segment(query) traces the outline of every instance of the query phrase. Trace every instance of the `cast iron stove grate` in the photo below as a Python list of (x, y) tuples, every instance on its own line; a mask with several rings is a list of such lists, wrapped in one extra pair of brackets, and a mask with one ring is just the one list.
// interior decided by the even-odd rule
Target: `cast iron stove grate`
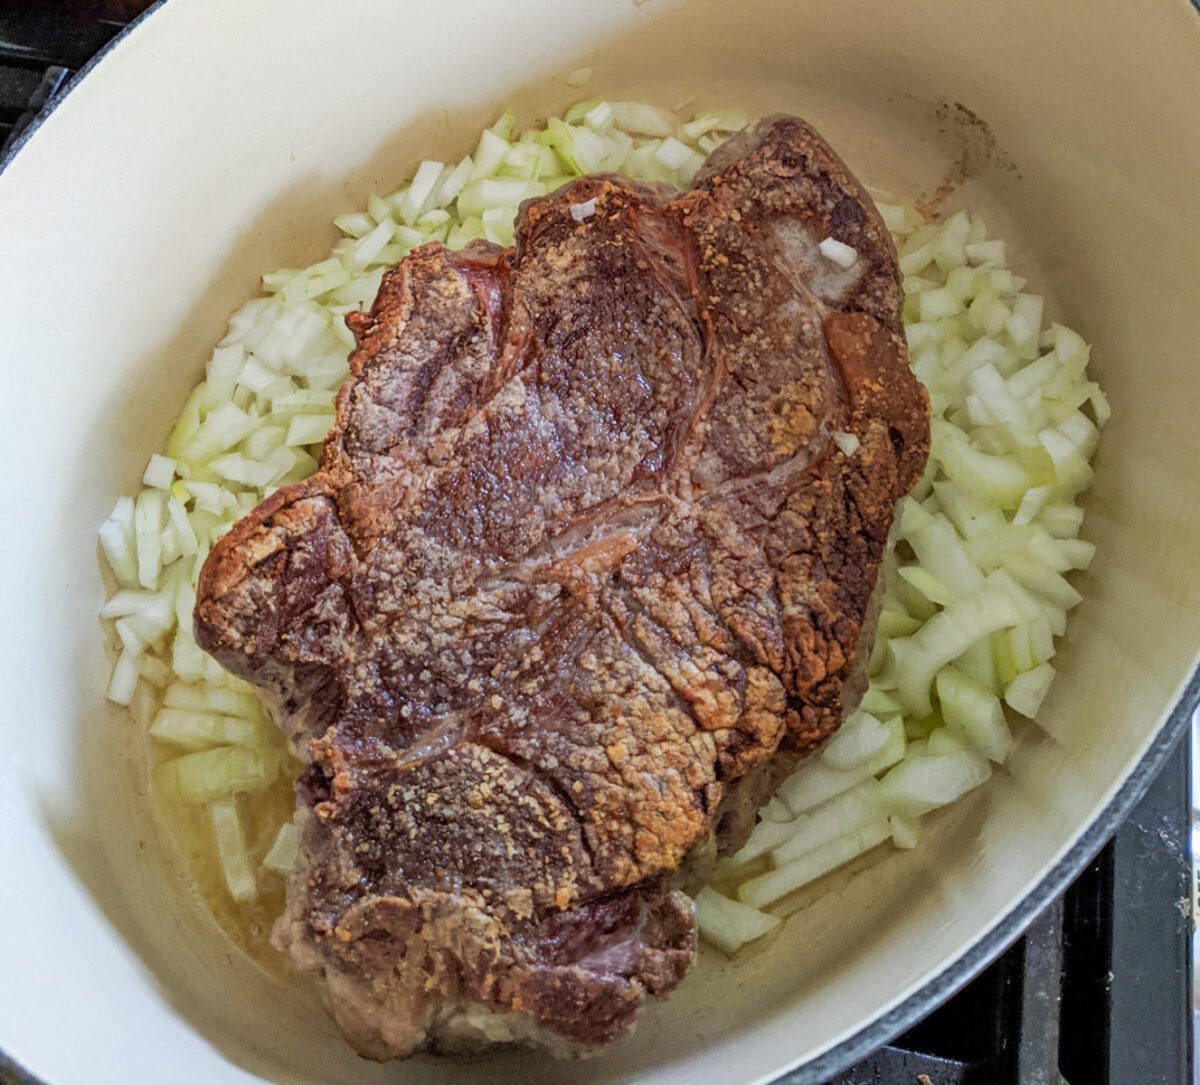
[[(909, 1031), (834, 1079), (829, 1085), (918, 1085), (923, 1075), (931, 1085), (1141, 1085), (1182, 1085), (1191, 1081), (1189, 823), (1188, 759), (1180, 748), (1126, 824), (1077, 881), (1018, 942), (968, 986)], [(144, 0), (81, 0), (77, 3), (0, 4), (0, 145), (6, 152), (24, 129), (92, 55), (110, 41)]]

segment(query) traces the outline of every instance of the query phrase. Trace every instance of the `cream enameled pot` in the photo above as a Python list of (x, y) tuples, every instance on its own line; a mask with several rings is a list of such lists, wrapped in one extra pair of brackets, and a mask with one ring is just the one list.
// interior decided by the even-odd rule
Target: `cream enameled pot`
[[(0, 1049), (11, 1062), (53, 1085), (247, 1081), (326, 1082), (760, 1082), (802, 1065), (797, 1081), (820, 1082), (904, 1027), (997, 954), (1104, 842), (1184, 728), (1199, 688), (1193, 675), (1200, 643), (1200, 199), (1200, 14), (1184, 0), (980, 0), (590, 0), (462, 0), (450, 5), (401, 0), (167, 0), (120, 37), (25, 140), (0, 174), (0, 328), (6, 386), (0, 426), (8, 524), (3, 534), (5, 743), (0, 765)], [(241, 956), (182, 888), (147, 811), (142, 755), (127, 715), (103, 703), (108, 664), (97, 616), (104, 591), (94, 529), (162, 442), (231, 310), (254, 291), (261, 272), (319, 259), (334, 241), (331, 217), (397, 185), (421, 157), (462, 155), (472, 134), (508, 104), (526, 119), (580, 97), (564, 77), (584, 65), (594, 70), (587, 92), (673, 103), (689, 92), (701, 103), (800, 113), (816, 125), (867, 184), (888, 195), (928, 194), (965, 176), (946, 205), (971, 204), (1010, 242), (1015, 268), (1094, 344), (1093, 367), (1115, 409), (1099, 450), (1084, 535), (1100, 547), (1056, 660), (1061, 672), (1039, 721), (988, 785), (933, 819), (915, 853), (881, 851), (823, 882), (768, 947), (731, 962), (706, 954), (669, 1002), (649, 1007), (632, 1039), (571, 1067), (511, 1051), (476, 1062), (420, 1058), (387, 1068), (360, 1061), (342, 1044), (307, 984), (261, 971)]]

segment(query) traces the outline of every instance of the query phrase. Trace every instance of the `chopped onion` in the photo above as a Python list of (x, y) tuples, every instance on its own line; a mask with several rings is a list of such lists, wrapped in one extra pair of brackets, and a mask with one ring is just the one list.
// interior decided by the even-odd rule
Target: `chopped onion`
[(839, 837), (822, 847), (807, 853), (776, 869), (749, 879), (737, 888), (737, 899), (757, 909), (768, 906), (813, 880), (842, 866), (857, 856), (881, 843), (891, 836), (891, 827), (887, 818), (881, 818)]
[(832, 768), (839, 771), (846, 771), (868, 762), (883, 750), (890, 737), (888, 728), (870, 714), (860, 710), (844, 723), (822, 752), (822, 760)]
[(773, 862), (778, 866), (823, 847), (842, 836), (886, 816), (888, 811), (882, 799), (879, 782), (870, 777), (864, 781), (809, 812), (800, 816), (792, 823), (790, 835), (772, 849)]
[(210, 803), (209, 812), (218, 854), (228, 890), (235, 901), (251, 900), (257, 893), (255, 876), (247, 851), (242, 825), (235, 804), (229, 800)]
[(252, 746), (269, 744), (271, 737), (266, 725), (255, 719), (247, 719), (170, 707), (163, 707), (148, 732), (155, 738), (191, 750), (197, 750), (222, 745)]
[[(908, 297), (905, 312), (912, 365), (930, 392), (934, 415), (931, 467), (915, 495), (903, 502), (892, 540), (906, 547), (885, 557), (886, 591), (878, 622), (864, 709), (918, 737), (885, 765), (834, 771), (827, 762), (838, 757), (836, 737), (819, 758), (808, 760), (779, 790), (796, 819), (759, 823), (742, 851), (718, 865), (718, 875), (742, 897), (760, 905), (885, 833), (879, 820), (864, 838), (855, 804), (859, 789), (875, 786), (896, 848), (916, 847), (921, 813), (946, 804), (988, 779), (990, 761), (1001, 763), (1014, 742), (1001, 697), (1016, 712), (1031, 715), (1039, 709), (1053, 678), (1054, 638), (1066, 629), (1066, 614), (1081, 598), (1063, 574), (1090, 563), (1095, 547), (1078, 538), (1084, 514), (1071, 500), (1090, 477), (1089, 459), (1111, 410), (1097, 387), (1085, 379), (1089, 348), (1077, 334), (1056, 324), (1042, 334), (1043, 299), (1020, 293), (1023, 282), (1005, 268), (1005, 243), (987, 239), (980, 222), (960, 212), (941, 224), (924, 224), (908, 207), (881, 205), (880, 211), (897, 238)], [(763, 863), (791, 854), (805, 852), (776, 870), (762, 871)], [(804, 841), (822, 839), (834, 835), (811, 852)]]
[(858, 257), (857, 251), (852, 247), (832, 237), (827, 237), (818, 244), (818, 248), (822, 255), (839, 267), (846, 270), (854, 266)]
[(164, 796), (185, 803), (200, 803), (229, 797), (240, 792), (259, 790), (277, 778), (281, 764), (281, 754), (279, 748), (263, 746), (220, 746), (189, 754), (164, 762), (154, 770), (154, 782)]
[(161, 532), (164, 504), (162, 490), (146, 488), (137, 497), (134, 512), (134, 526), (137, 556), (138, 580), (142, 587), (153, 591), (157, 586), (162, 564), (162, 543)]
[(1054, 676), (1053, 668), (1047, 663), (1043, 663), (1028, 671), (1018, 675), (1007, 685), (1004, 695), (1005, 702), (1022, 715), (1031, 718), (1035, 717), (1048, 691)]
[(891, 642), (891, 650), (895, 654), (899, 684), (897, 688), (898, 697), (906, 709), (918, 718), (928, 715), (932, 708), (929, 691), (938, 670), (953, 661), (979, 639), (1021, 622), (1022, 612), (1007, 584), (993, 573), (981, 590), (959, 598), (935, 615), (912, 637)]
[(110, 701), (123, 706), (129, 705), (133, 697), (140, 674), (138, 656), (127, 649), (122, 650), (113, 669), (107, 696)]
[(263, 865), (276, 872), (286, 874), (293, 868), (298, 853), (299, 835), (297, 826), (289, 821), (281, 825), (274, 841), (263, 860)]
[(988, 780), (991, 771), (986, 761), (971, 752), (964, 750), (943, 755), (933, 753), (917, 758), (911, 758), (892, 769), (881, 781), (883, 801), (900, 816), (913, 817), (949, 803)]
[(860, 441), (858, 437), (851, 433), (840, 431), (835, 431), (833, 435), (834, 442), (842, 453), (847, 456), (853, 455), (860, 448)]
[(960, 670), (953, 666), (947, 666), (937, 674), (936, 685), (941, 711), (947, 725), (960, 729), (980, 755), (1001, 764), (1012, 750), (1012, 737), (999, 699)]
[(697, 926), (702, 937), (731, 955), (744, 944), (760, 937), (780, 925), (780, 920), (745, 904), (728, 898), (706, 886), (695, 898)]
[(570, 212), (572, 219), (576, 222), (582, 222), (595, 214), (596, 206), (596, 198), (591, 199), (570, 206)]
[(895, 846), (899, 849), (908, 850), (916, 847), (918, 840), (918, 828), (915, 821), (897, 816), (891, 816), (888, 821), (892, 831), (892, 839)]
[[(778, 923), (744, 902), (763, 906), (890, 837), (901, 849), (916, 846), (920, 815), (979, 784), (1010, 751), (1013, 739), (1000, 698), (1018, 713), (1036, 713), (1052, 681), (1054, 641), (1080, 595), (1064, 574), (1088, 566), (1096, 548), (1079, 537), (1083, 515), (1073, 499), (1090, 478), (1089, 460), (1112, 409), (1100, 388), (1087, 379), (1088, 345), (1058, 323), (1042, 332), (1045, 304), (1006, 268), (1006, 246), (964, 210), (939, 223), (926, 222), (911, 204), (880, 204), (878, 209), (896, 239), (907, 298), (904, 313), (913, 368), (928, 390), (934, 414), (932, 457), (925, 479), (903, 506), (885, 565), (886, 586), (862, 709), (782, 786), (740, 852), (718, 865), (740, 900), (705, 890), (696, 901), (701, 932), (731, 952)], [(748, 120), (736, 111), (708, 110), (685, 122), (657, 106), (592, 98), (522, 134), (508, 112), (481, 134), (474, 152), (453, 164), (423, 161), (408, 184), (334, 220), (343, 237), (325, 261), (263, 276), (265, 295), (236, 311), (173, 429), (163, 454), (151, 457), (138, 498), (121, 498), (100, 530), (100, 543), (119, 587), (103, 609), (121, 644), (108, 694), (115, 702), (134, 705), (151, 735), (189, 751), (154, 772), (159, 791), (173, 801), (208, 803), (221, 867), (235, 899), (254, 895), (254, 877), (233, 795), (276, 785), (284, 746), (253, 694), (200, 650), (192, 633), (195, 581), (209, 549), (237, 518), (276, 489), (316, 471), (315, 449), (334, 423), (334, 400), (355, 341), (343, 317), (372, 303), (386, 269), (418, 245), (436, 241), (458, 248), (480, 237), (507, 244), (520, 202), (557, 189), (582, 172), (617, 169), (645, 181), (687, 186), (703, 157)], [(297, 830), (287, 822), (262, 864), (283, 872), (294, 862)], [(858, 262), (855, 249), (831, 237), (819, 246), (823, 257), (844, 270)], [(831, 440), (845, 457), (859, 452), (858, 436), (837, 430)], [(591, 199), (569, 209), (581, 228), (596, 212)], [(566, 79), (583, 84), (592, 73), (582, 68)]]
[(169, 489), (174, 479), (177, 465), (174, 460), (156, 453), (152, 455), (143, 475), (142, 479), (143, 485), (165, 490)]

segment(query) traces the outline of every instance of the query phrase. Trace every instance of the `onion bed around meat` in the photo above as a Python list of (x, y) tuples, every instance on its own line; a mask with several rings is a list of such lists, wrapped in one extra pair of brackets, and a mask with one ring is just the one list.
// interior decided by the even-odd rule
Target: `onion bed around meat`
[[(964, 209), (941, 221), (925, 221), (911, 205), (879, 207), (898, 245), (906, 298), (904, 314), (913, 369), (931, 394), (933, 444), (926, 477), (901, 504), (885, 564), (886, 589), (863, 703), (828, 744), (784, 783), (741, 851), (718, 864), (713, 884), (695, 899), (700, 932), (728, 954), (770, 931), (795, 903), (795, 890), (889, 839), (900, 849), (917, 845), (921, 818), (983, 783), (1013, 748), (1012, 719), (1036, 715), (1053, 677), (1054, 642), (1081, 596), (1064, 575), (1089, 564), (1095, 547), (1079, 538), (1083, 516), (1075, 500), (1091, 478), (1089, 463), (1110, 406), (1087, 374), (1089, 347), (1059, 323), (1043, 328), (1043, 301), (1006, 267), (1006, 246)], [(116, 656), (108, 698), (131, 708), (157, 750), (153, 778), (160, 800), (206, 811), (209, 862), (235, 902), (248, 902), (292, 865), (297, 832), (290, 822), (248, 826), (249, 796), (274, 789), (284, 795), (299, 766), (246, 683), (225, 673), (194, 641), (191, 616), (198, 573), (213, 543), (269, 494), (314, 472), (353, 342), (343, 316), (371, 305), (384, 271), (418, 245), (436, 240), (456, 249), (479, 237), (509, 245), (518, 204), (588, 172), (612, 170), (685, 189), (706, 155), (747, 121), (735, 110), (700, 112), (687, 122), (657, 106), (593, 98), (516, 135), (510, 113), (482, 133), (472, 154), (455, 163), (423, 161), (408, 184), (334, 220), (342, 236), (325, 261), (263, 276), (264, 293), (236, 311), (160, 453), (151, 457), (136, 497), (121, 497), (99, 536), (117, 587), (101, 614), (112, 621)], [(286, 797), (257, 811), (287, 809)], [(853, 258), (831, 247), (826, 259)]]

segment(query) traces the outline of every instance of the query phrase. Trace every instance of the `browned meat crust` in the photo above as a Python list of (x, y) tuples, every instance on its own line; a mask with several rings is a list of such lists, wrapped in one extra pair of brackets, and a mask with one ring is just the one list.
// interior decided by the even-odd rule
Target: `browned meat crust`
[[(220, 540), (203, 568), (196, 612), (197, 639), (229, 669), (256, 684), (311, 762), (298, 790), (303, 819), (301, 855), (275, 937), (297, 965), (323, 974), (334, 1016), (359, 1051), (382, 1059), (448, 1034), (472, 1004), (520, 1023), (502, 1034), (587, 1047), (626, 1031), (645, 992), (663, 996), (683, 977), (696, 945), (688, 901), (664, 883), (729, 814), (728, 845), (777, 775), (830, 733), (861, 692), (868, 608), (895, 502), (919, 477), (929, 448), (927, 399), (907, 368), (895, 251), (869, 199), (819, 136), (798, 118), (767, 119), (717, 153), (692, 190), (674, 200), (618, 177), (589, 177), (523, 207), (515, 250), (419, 248), (386, 276), (372, 311), (348, 318), (359, 343), (318, 475), (271, 497)], [(859, 260), (844, 271), (817, 252), (828, 235), (853, 246)], [(859, 441), (849, 454), (831, 439), (839, 430)], [(570, 208), (595, 200), (595, 213), (577, 222)]]

